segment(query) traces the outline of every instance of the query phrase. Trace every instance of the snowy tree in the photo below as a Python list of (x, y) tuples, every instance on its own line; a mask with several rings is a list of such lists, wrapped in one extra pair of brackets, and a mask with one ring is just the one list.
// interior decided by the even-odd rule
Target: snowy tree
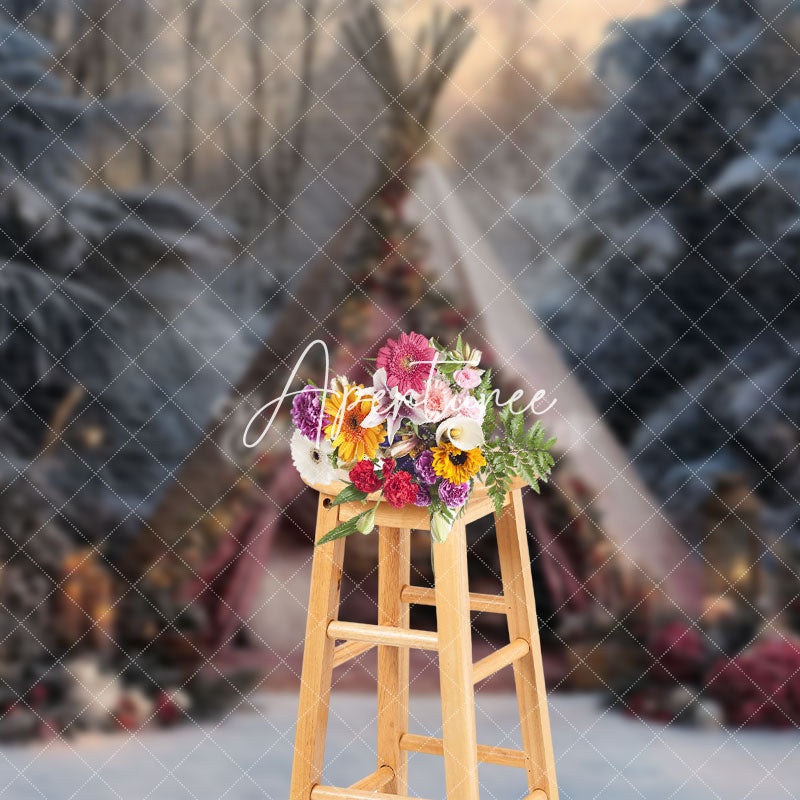
[[(174, 192), (83, 190), (86, 145), (103, 111), (69, 95), (45, 65), (49, 55), (43, 39), (0, 21), (0, 106), (4, 122), (0, 134), (0, 343), (0, 561), (4, 626), (0, 634), (0, 669), (8, 677), (11, 662), (27, 668), (55, 656), (50, 608), (65, 551), (89, 543), (114, 565), (124, 541), (138, 531), (177, 463), (200, 437), (217, 397), (229, 389), (252, 331), (231, 305), (231, 282), (225, 271), (233, 259), (232, 228), (183, 195)], [(28, 672), (16, 670), (22, 692), (33, 678)]]
[(617, 27), (615, 42), (603, 52), (596, 71), (608, 94), (607, 109), (588, 127), (581, 157), (571, 156), (554, 176), (557, 213), (552, 224), (553, 244), (536, 263), (543, 275), (540, 311), (580, 375), (658, 493), (667, 500), (685, 531), (698, 535), (698, 506), (721, 479), (740, 475), (765, 502), (764, 528), (779, 533), (796, 523), (797, 474), (796, 461), (800, 318), (797, 314), (800, 174), (800, 85), (795, 65), (800, 7), (763, 0), (754, 4), (696, 1)]

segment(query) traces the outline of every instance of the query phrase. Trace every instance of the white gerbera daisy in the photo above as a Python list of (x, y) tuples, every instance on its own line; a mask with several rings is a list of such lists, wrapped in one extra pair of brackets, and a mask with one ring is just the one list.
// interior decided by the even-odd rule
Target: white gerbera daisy
[(311, 484), (324, 485), (329, 484), (335, 480), (335, 475), (330, 458), (332, 451), (331, 443), (326, 440), (321, 441), (319, 448), (314, 441), (310, 440), (298, 429), (294, 431), (290, 442), (291, 457), (294, 465), (303, 480)]

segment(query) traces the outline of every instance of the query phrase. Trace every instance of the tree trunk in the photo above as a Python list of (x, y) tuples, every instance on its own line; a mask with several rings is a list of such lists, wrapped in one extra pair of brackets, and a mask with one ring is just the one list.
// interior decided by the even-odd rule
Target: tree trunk
[(184, 47), (184, 78), (186, 82), (184, 89), (183, 117), (181, 122), (182, 138), (182, 180), (192, 186), (196, 177), (195, 138), (196, 121), (199, 104), (198, 100), (200, 96), (198, 86), (200, 66), (203, 62), (199, 49), (200, 33), (206, 10), (206, 0), (195, 0), (186, 7), (186, 33)]
[[(134, 63), (126, 66), (124, 85), (128, 91), (133, 91), (141, 81), (140, 70), (147, 75), (150, 64), (148, 45), (151, 39), (153, 31), (149, 14), (151, 8), (147, 0), (132, 0), (134, 6), (131, 10), (129, 34), (127, 41), (128, 54)], [(143, 184), (148, 185), (154, 183), (155, 161), (153, 150), (155, 146), (155, 138), (151, 137), (149, 128), (154, 123), (150, 120), (139, 133), (136, 140), (138, 147), (138, 162), (140, 178)]]
[(264, 42), (264, 31), (267, 7), (263, 0), (251, 0), (250, 5), (248, 52), (251, 76), (249, 99), (249, 115), (246, 127), (246, 168), (250, 170), (249, 174), (252, 193), (252, 203), (248, 204), (250, 211), (246, 224), (248, 244), (256, 239), (267, 223), (271, 202), (269, 197), (264, 158), (265, 148), (269, 137), (266, 119), (267, 107), (267, 75), (266, 48)]
[(276, 201), (281, 214), (277, 223), (279, 230), (285, 230), (289, 217), (288, 209), (292, 201), (298, 177), (303, 165), (303, 157), (307, 143), (308, 121), (308, 113), (313, 104), (315, 96), (312, 83), (314, 66), (316, 59), (319, 29), (317, 19), (321, 0), (302, 0), (301, 5), (303, 17), (301, 53), (297, 102), (294, 107), (294, 113), (290, 114), (284, 125), (285, 141), (281, 149), (283, 155), (276, 158)]

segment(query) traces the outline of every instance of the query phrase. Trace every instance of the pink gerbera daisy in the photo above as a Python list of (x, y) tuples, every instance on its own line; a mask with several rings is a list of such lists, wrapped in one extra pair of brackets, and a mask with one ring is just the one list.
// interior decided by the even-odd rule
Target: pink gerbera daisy
[(406, 395), (410, 392), (422, 393), (434, 367), (433, 363), (436, 353), (425, 337), (413, 332), (408, 334), (402, 332), (397, 340), (388, 339), (385, 345), (379, 350), (376, 362), (377, 368), (386, 368), (387, 385), (398, 390), (401, 394)]

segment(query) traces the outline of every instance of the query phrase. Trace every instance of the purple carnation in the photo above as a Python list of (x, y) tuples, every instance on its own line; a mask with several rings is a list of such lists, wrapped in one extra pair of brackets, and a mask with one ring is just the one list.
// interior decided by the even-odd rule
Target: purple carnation
[(413, 504), (420, 507), (427, 507), (431, 505), (431, 497), (428, 489), (425, 485), (417, 484), (417, 496)]
[(470, 486), (469, 482), (459, 483), (452, 483), (447, 480), (442, 480), (438, 489), (439, 496), (448, 508), (458, 508), (464, 505), (469, 495), (470, 490)]
[(433, 469), (433, 454), (431, 450), (424, 450), (417, 458), (414, 465), (414, 469), (420, 481), (428, 485), (434, 484), (438, 478)]
[(299, 394), (295, 395), (292, 405), (291, 415), (294, 423), (304, 436), (313, 441), (317, 439), (318, 432), (320, 428), (320, 417), (322, 417), (322, 430), (330, 421), (328, 415), (322, 413), (320, 390), (312, 386), (306, 386)]

